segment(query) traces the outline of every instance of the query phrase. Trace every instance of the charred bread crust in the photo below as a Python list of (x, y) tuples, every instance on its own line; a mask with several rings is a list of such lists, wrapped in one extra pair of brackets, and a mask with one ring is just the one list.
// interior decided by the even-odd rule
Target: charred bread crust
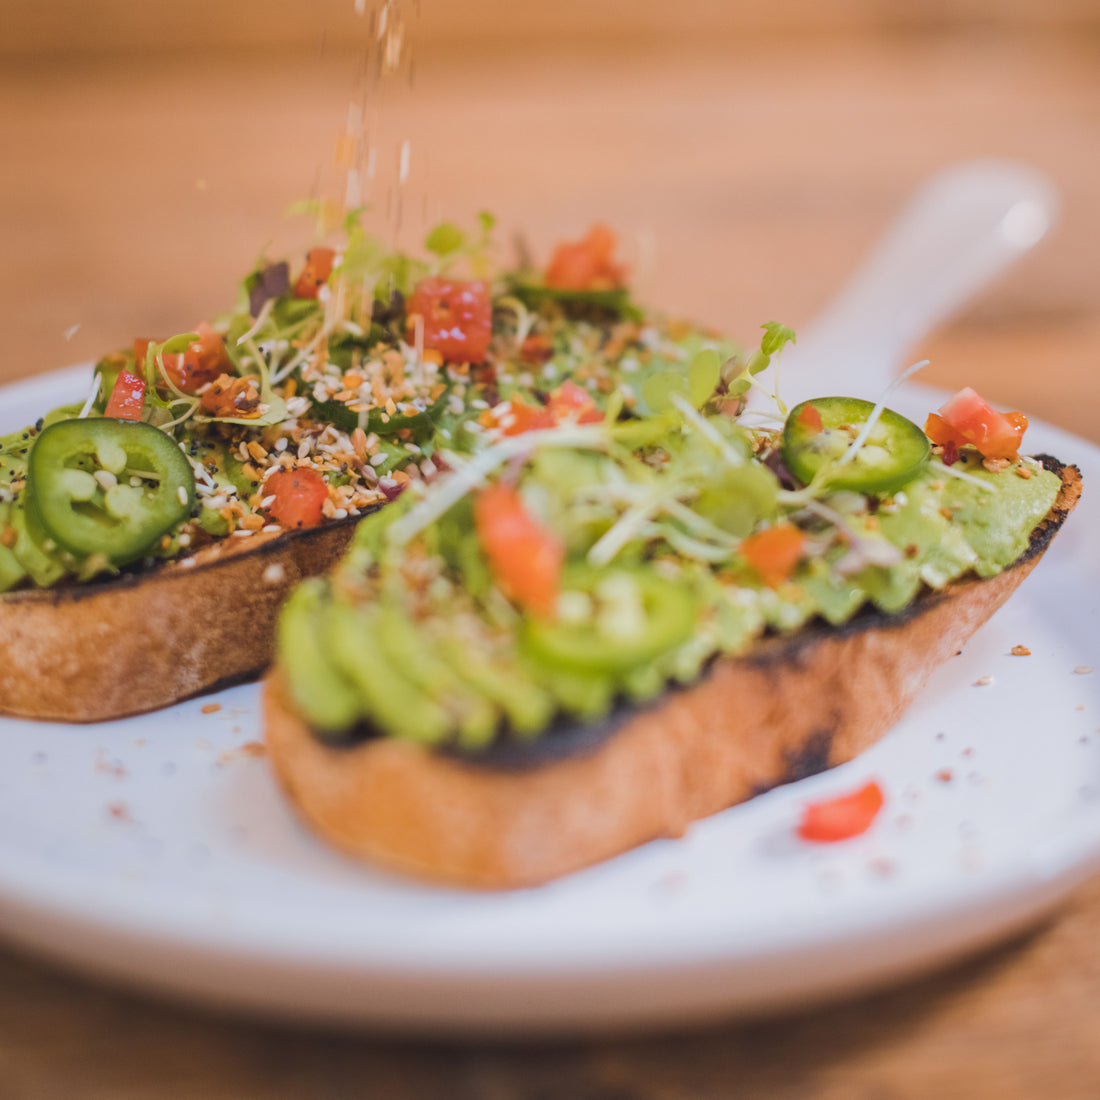
[(190, 565), (176, 560), (105, 581), (46, 590), (22, 590), (0, 596), (0, 714), (39, 719), (92, 722), (153, 710), (209, 690), (259, 675), (270, 662), (278, 607), (297, 581), (330, 569), (346, 549), (358, 516), (307, 530), (257, 534), (246, 538), (226, 539), (196, 554)]
[(391, 738), (379, 738), (339, 750), (324, 745), (293, 710), (277, 670), (265, 687), (265, 721), (269, 756), (283, 786), (302, 816), (334, 844), (355, 855), (418, 876), (481, 889), (534, 886), (613, 856), (652, 839), (681, 835), (690, 823), (771, 788), (853, 759), (892, 727), (937, 666), (953, 655), (1013, 592), (1033, 568), (1081, 494), (1078, 469), (1043, 460), (1063, 478), (1060, 496), (1019, 559), (996, 577), (963, 579), (940, 592), (926, 593), (902, 614), (864, 613), (838, 629), (817, 622), (790, 636), (765, 638), (742, 657), (717, 659), (698, 683), (636, 713), (591, 750), (522, 770), (486, 767)]

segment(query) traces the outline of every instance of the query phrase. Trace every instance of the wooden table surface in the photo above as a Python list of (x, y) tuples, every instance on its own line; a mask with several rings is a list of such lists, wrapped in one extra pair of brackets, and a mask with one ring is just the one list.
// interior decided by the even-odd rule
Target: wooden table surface
[[(934, 358), (927, 380), (944, 386), (971, 383), (997, 403), (1026, 410), (1100, 443), (1100, 286), (1096, 263), (1100, 225), (1100, 43), (1049, 37), (989, 36), (975, 30), (962, 36), (822, 42), (770, 41), (617, 49), (608, 44), (453, 56), (424, 53), (413, 89), (394, 93), (382, 146), (383, 177), (407, 136), (411, 154), (403, 239), (414, 240), (436, 216), (466, 218), (482, 206), (496, 211), (504, 233), (523, 227), (537, 251), (601, 218), (616, 225), (626, 242), (654, 241), (656, 258), (642, 280), (648, 299), (749, 338), (764, 319), (800, 325), (813, 316), (919, 181), (943, 165), (974, 156), (1019, 157), (1049, 172), (1064, 196), (1064, 220), (1050, 240), (920, 350)], [(1093, 880), (1053, 920), (1018, 942), (896, 990), (778, 1021), (716, 1024), (679, 1035), (547, 1044), (437, 1043), (234, 1021), (90, 984), (12, 950), (0, 950), (0, 1097), (453, 1097), (472, 1100), (667, 1100), (704, 1097), (1093, 1097), (1100, 1094), (1100, 881)], [(0, 245), (1, 382), (92, 357), (141, 333), (176, 332), (222, 306), (264, 241), (304, 244), (308, 231), (280, 219), (289, 201), (334, 183), (333, 154), (354, 82), (355, 56), (331, 49), (305, 55), (198, 54), (184, 59), (116, 57), (65, 64), (8, 63), (0, 74)], [(382, 220), (393, 190), (380, 185), (375, 195)]]

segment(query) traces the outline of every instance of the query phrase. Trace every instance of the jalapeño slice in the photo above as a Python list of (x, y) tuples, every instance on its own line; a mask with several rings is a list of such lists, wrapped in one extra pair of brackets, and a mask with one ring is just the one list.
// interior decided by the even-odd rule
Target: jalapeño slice
[(878, 495), (892, 492), (914, 478), (928, 460), (931, 444), (921, 428), (896, 412), (884, 408), (861, 447), (843, 466), (841, 461), (870, 418), (875, 405), (867, 400), (845, 397), (823, 397), (800, 403), (790, 411), (782, 434), (781, 455), (788, 470), (803, 483), (809, 483), (824, 465), (824, 487)]
[(195, 483), (190, 464), (173, 438), (150, 424), (105, 418), (68, 419), (49, 426), (37, 438), (28, 460), (26, 497), (46, 534), (62, 548), (81, 557), (103, 555), (116, 566), (136, 560), (153, 547), (157, 539), (185, 518), (195, 504)]
[(617, 675), (652, 660), (688, 640), (695, 626), (697, 609), (689, 589), (647, 571), (621, 569), (593, 578), (581, 575), (565, 579), (564, 588), (582, 591), (591, 599), (592, 613), (578, 620), (529, 620), (524, 639), (528, 656), (546, 666), (582, 674)]

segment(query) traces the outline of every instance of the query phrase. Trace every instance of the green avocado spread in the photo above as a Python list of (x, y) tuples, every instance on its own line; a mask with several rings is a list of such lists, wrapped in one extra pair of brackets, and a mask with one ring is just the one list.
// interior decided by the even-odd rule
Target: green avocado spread
[[(660, 321), (647, 321), (634, 329), (635, 350), (661, 344), (668, 362), (638, 388), (618, 364), (609, 384), (562, 394), (560, 373), (545, 387), (541, 408), (559, 412), (530, 424), (530, 409), (519, 396), (491, 407), (477, 447), (463, 453), (442, 445), (436, 452), (440, 470), (361, 523), (346, 558), (332, 576), (300, 585), (284, 609), (279, 630), (279, 661), (295, 704), (319, 737), (334, 743), (380, 734), (475, 756), (501, 743), (532, 743), (563, 722), (601, 722), (620, 704), (644, 704), (673, 685), (693, 683), (714, 656), (742, 654), (762, 634), (792, 632), (815, 617), (840, 625), (866, 607), (890, 614), (902, 611), (925, 589), (938, 589), (965, 575), (990, 576), (1015, 562), (1054, 503), (1061, 479), (1032, 458), (990, 461), (969, 445), (947, 456), (906, 418), (865, 401), (822, 397), (792, 432), (791, 418), (748, 410), (740, 397), (793, 333), (769, 324), (760, 351), (734, 355), (701, 337), (673, 352)], [(790, 472), (800, 457), (792, 441), (833, 432), (805, 479)], [(568, 348), (569, 319), (553, 314), (557, 344)], [(893, 453), (906, 464), (903, 482), (892, 474)], [(890, 490), (844, 488), (870, 479)]]

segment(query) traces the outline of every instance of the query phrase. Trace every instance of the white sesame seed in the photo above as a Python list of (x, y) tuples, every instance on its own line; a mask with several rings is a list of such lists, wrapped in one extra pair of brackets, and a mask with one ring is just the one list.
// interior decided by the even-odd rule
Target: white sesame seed
[(177, 487), (177, 496), (181, 505), (186, 505), (188, 502), (188, 494), (186, 489), (183, 485)]
[(267, 533), (278, 533), (282, 531), (281, 525), (277, 523), (270, 523), (261, 528), (262, 532)]
[(254, 534), (252, 530), (244, 528), (239, 528), (232, 533), (232, 537), (242, 538), (246, 537), (250, 537)]
[(347, 508), (336, 508), (333, 513), (333, 518), (338, 519), (342, 519), (347, 517), (348, 513)]
[(264, 582), (270, 584), (279, 584), (285, 580), (285, 570), (283, 565), (277, 561), (268, 565), (262, 575)]
[(421, 454), (421, 448), (415, 443), (410, 442), (406, 444), (406, 449), (409, 453), (416, 454)]
[(308, 456), (312, 447), (312, 442), (308, 439), (304, 439), (299, 445), (297, 454), (299, 459), (303, 459)]
[(181, 547), (188, 547), (191, 543), (191, 536), (189, 533), (185, 532), (179, 536), (178, 542)]
[(374, 455), (370, 458), (369, 462), (372, 467), (377, 467), (386, 462), (388, 456), (385, 453), (381, 452)]
[(260, 505), (261, 509), (269, 509), (276, 499), (276, 494), (272, 494), (261, 499)]
[(195, 566), (197, 562), (197, 559), (193, 557), (189, 557), (181, 560), (179, 564), (181, 568), (189, 568)]
[(286, 437), (279, 437), (275, 444), (275, 450), (280, 453), (286, 450), (288, 446), (288, 441)]
[(471, 407), (476, 409), (485, 410), (489, 408), (488, 403), (482, 399), (475, 399), (470, 402)]

